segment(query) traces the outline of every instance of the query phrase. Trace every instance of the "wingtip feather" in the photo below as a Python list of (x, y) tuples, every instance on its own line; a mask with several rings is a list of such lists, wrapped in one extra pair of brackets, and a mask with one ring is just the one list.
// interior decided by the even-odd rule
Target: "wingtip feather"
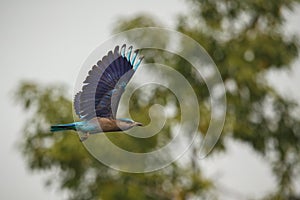
[(126, 44), (123, 44), (121, 48), (121, 52), (120, 52), (122, 57), (125, 57), (125, 54)]
[(129, 62), (130, 62), (130, 59), (133, 47), (131, 45), (128, 49), (127, 56), (126, 57)]
[(139, 66), (144, 58), (144, 56), (143, 56), (139, 57), (139, 58), (136, 64), (134, 65), (133, 69), (136, 71)]

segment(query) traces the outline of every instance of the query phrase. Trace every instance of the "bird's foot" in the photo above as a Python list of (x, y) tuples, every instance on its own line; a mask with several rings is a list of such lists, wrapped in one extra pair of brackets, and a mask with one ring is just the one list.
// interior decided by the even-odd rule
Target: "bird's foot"
[(81, 143), (82, 142), (88, 139), (88, 138), (90, 134), (91, 133), (86, 132), (88, 133), (86, 133), (82, 136), (80, 138)]

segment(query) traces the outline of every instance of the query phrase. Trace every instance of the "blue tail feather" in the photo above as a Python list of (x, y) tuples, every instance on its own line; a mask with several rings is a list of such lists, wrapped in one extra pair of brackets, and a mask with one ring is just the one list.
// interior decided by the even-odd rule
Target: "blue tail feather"
[(51, 132), (55, 132), (69, 130), (76, 130), (76, 125), (75, 123), (72, 123), (68, 124), (59, 124), (51, 126), (50, 130)]

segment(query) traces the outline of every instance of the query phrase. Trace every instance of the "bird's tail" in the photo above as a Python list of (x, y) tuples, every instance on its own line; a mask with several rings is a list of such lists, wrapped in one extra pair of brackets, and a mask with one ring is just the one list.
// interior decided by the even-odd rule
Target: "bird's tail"
[(68, 124), (59, 124), (51, 126), (50, 130), (51, 132), (55, 132), (69, 130), (76, 130), (76, 125), (75, 123), (72, 123)]

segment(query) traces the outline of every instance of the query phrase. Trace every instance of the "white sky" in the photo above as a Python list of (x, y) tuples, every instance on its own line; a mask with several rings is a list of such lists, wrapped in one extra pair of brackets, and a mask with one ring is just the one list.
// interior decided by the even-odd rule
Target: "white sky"
[[(72, 88), (82, 64), (89, 54), (93, 50), (110, 36), (112, 25), (120, 16), (132, 16), (141, 12), (151, 13), (170, 28), (174, 23), (173, 19), (178, 13), (186, 10), (183, 0), (145, 1), (134, 0), (128, 1), (82, 1), (76, 0), (52, 1), (48, 0), (44, 1), (30, 0), (25, 1), (7, 0), (0, 0), (0, 70), (2, 90), (0, 95), (2, 139), (0, 141), (0, 154), (1, 158), (0, 177), (0, 199), (49, 199), (53, 200), (62, 199), (62, 194), (56, 191), (45, 189), (43, 184), (44, 177), (43, 173), (37, 174), (31, 174), (26, 168), (24, 161), (16, 148), (16, 141), (22, 137), (21, 130), (26, 116), (12, 100), (12, 91), (20, 81), (26, 79), (33, 80), (43, 83), (66, 83)], [(272, 189), (274, 181), (266, 164), (262, 159), (252, 152), (250, 148), (241, 145), (235, 142), (229, 141), (230, 147), (227, 155), (213, 157), (209, 160), (201, 161), (207, 173), (214, 178), (223, 186), (234, 189), (238, 195), (260, 196)], [(299, 63), (293, 67), (292, 73), (281, 74), (275, 73), (270, 78), (283, 94), (288, 95), (292, 94), (296, 98), (300, 100), (300, 94), (297, 87), (300, 83), (300, 68)], [(300, 33), (300, 30), (296, 23), (300, 21), (300, 8), (297, 15), (290, 17), (289, 29)], [(278, 85), (277, 80), (283, 80)], [(248, 172), (243, 171), (248, 168)], [(233, 194), (227, 198), (232, 198)]]

